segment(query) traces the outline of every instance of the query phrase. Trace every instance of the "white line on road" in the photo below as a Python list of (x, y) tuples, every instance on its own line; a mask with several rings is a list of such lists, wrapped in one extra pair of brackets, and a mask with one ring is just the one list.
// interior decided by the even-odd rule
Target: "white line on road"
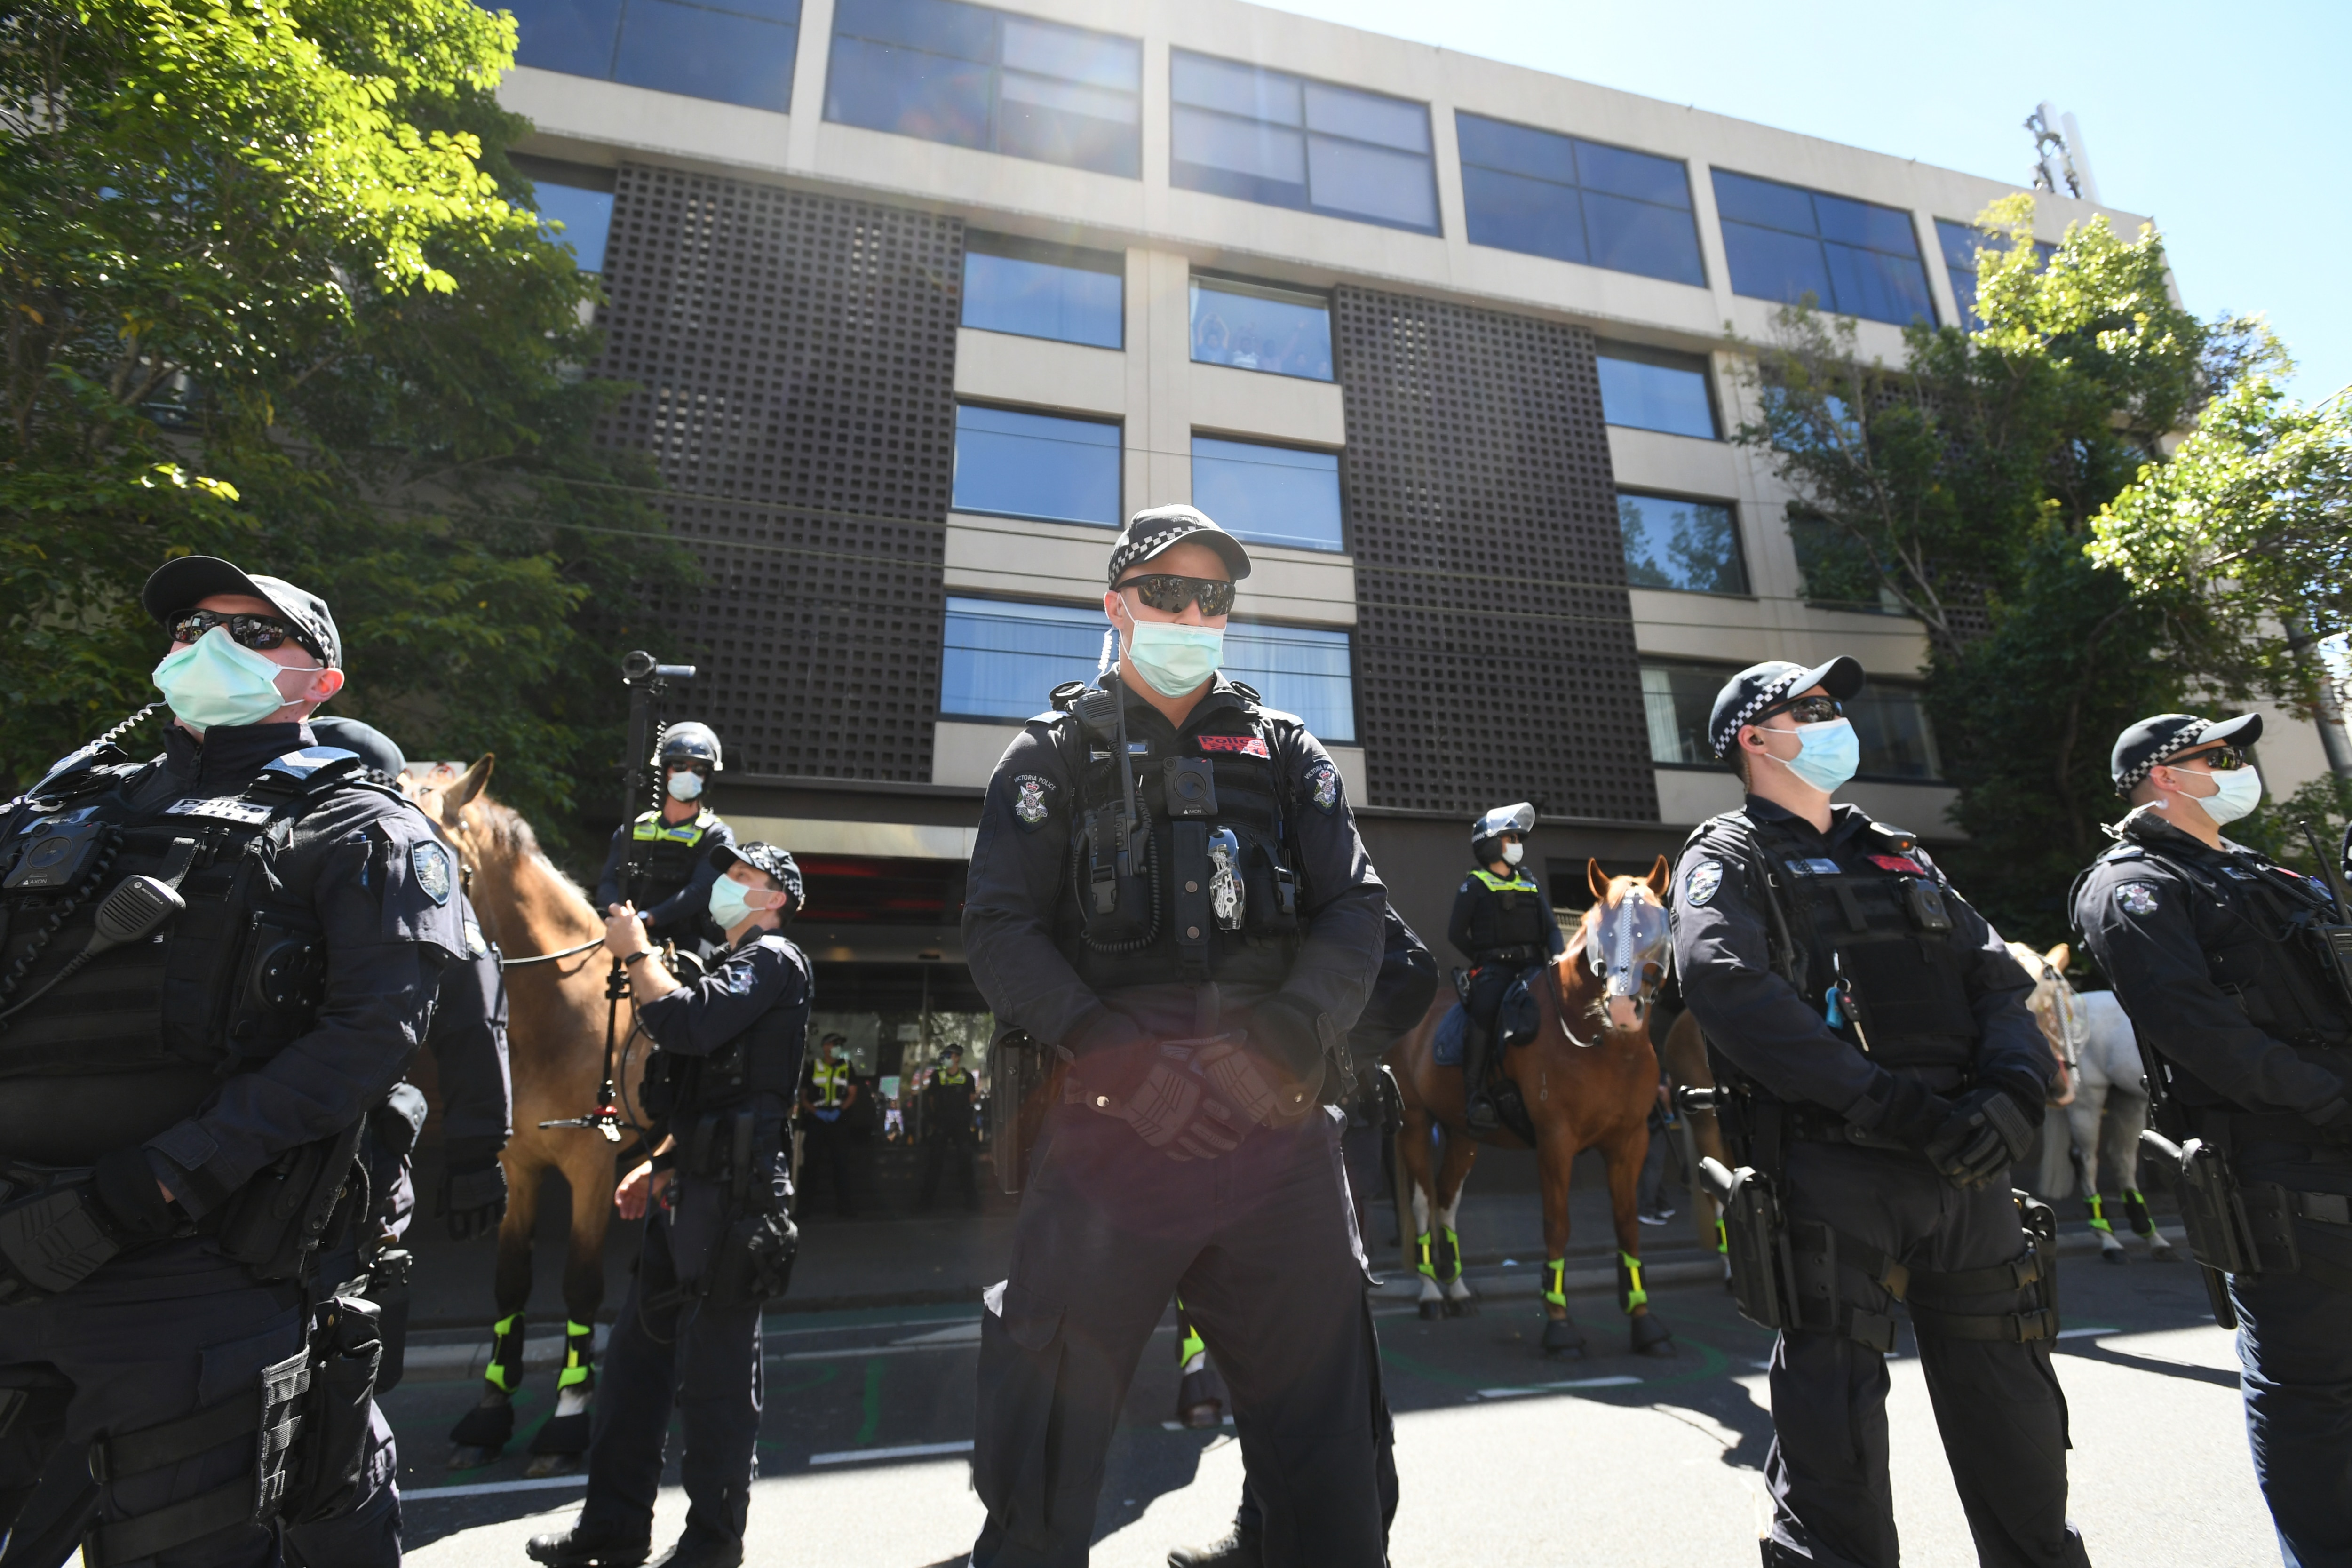
[(400, 1499), (404, 1503), (430, 1499), (451, 1499), (522, 1491), (555, 1489), (586, 1486), (588, 1479), (584, 1473), (578, 1475), (468, 1484), (436, 1488), (402, 1490)]
[(851, 1360), (862, 1357), (978, 1350), (977, 1339), (945, 1342), (850, 1346), (835, 1349), (782, 1352), (766, 1355), (764, 1359), (768, 1363)]
[(1493, 1399), (1507, 1398), (1531, 1395), (1553, 1390), (1616, 1387), (1638, 1384), (1643, 1380), (1636, 1375), (1616, 1375), (1549, 1383), (1531, 1386), (1480, 1389), (1476, 1391), (1480, 1397)]
[(971, 1452), (974, 1447), (972, 1440), (955, 1442), (833, 1452), (812, 1455), (808, 1462), (812, 1467), (844, 1463), (953, 1455)]
[(2055, 1337), (2060, 1340), (2097, 1337), (2121, 1332), (2118, 1329), (2111, 1327), (2082, 1327), (2062, 1331)]

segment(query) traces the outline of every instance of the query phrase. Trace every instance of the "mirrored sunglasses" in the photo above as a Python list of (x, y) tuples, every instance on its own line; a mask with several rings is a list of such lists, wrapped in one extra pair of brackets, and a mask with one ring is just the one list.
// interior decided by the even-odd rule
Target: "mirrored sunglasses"
[(1222, 616), (1229, 614), (1235, 598), (1235, 584), (1229, 581), (1157, 574), (1129, 578), (1117, 584), (1118, 592), (1135, 591), (1142, 604), (1164, 613), (1178, 614), (1189, 604), (1197, 602), (1205, 616)]
[(323, 661), (323, 655), (309, 636), (297, 626), (280, 617), (257, 614), (224, 614), (204, 609), (189, 609), (173, 617), (169, 624), (172, 639), (178, 644), (194, 644), (216, 626), (225, 626), (237, 645), (258, 651), (270, 651), (281, 647), (289, 639)]

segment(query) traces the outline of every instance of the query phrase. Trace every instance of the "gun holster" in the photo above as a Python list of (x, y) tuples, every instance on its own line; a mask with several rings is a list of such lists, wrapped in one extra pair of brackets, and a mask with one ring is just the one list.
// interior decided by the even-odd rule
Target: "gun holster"
[(2152, 1128), (2141, 1131), (2142, 1147), (2153, 1154), (2173, 1187), (2193, 1257), (2203, 1267), (2227, 1275), (2299, 1271), (2301, 1263), (2289, 1194), (2281, 1184), (2266, 1183), (2241, 1184), (2222, 1150), (2195, 1137), (2178, 1146)]
[(58, 1173), (39, 1177), (11, 1171), (0, 1189), (0, 1308), (29, 1304), (64, 1292), (119, 1254), (121, 1248), (100, 1214), (85, 1172)]
[(1701, 1161), (1702, 1179), (1719, 1205), (1737, 1306), (1743, 1316), (1760, 1326), (1774, 1331), (1801, 1326), (1795, 1269), (1785, 1208), (1769, 1175), (1748, 1166), (1731, 1171), (1710, 1157)]
[(1020, 1029), (1006, 1029), (992, 1038), (989, 1051), (991, 1079), (988, 1100), (989, 1137), (992, 1159), (1003, 1192), (1015, 1196), (1024, 1189), (1034, 1145), (1048, 1109), (1059, 1100), (1067, 1064), (1058, 1054)]
[(337, 1136), (290, 1149), (248, 1181), (223, 1205), (218, 1245), (225, 1255), (249, 1267), (264, 1281), (303, 1279), (334, 1220), (348, 1214), (352, 1192), (364, 1189), (365, 1173), (355, 1162), (355, 1152), (365, 1123), (362, 1118)]

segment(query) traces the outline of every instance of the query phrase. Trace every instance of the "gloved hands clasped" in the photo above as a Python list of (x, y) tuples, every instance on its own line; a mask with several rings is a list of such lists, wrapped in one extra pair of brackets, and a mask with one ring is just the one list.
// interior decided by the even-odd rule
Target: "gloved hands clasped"
[(1323, 1052), (1319, 1017), (1279, 996), (1254, 1010), (1246, 1034), (1226, 1034), (1198, 1039), (1153, 1042), (1139, 1037), (1082, 1053), (1079, 1078), (1095, 1110), (1127, 1120), (1147, 1144), (1178, 1160), (1212, 1159), (1232, 1151), (1253, 1125), (1293, 1125), (1314, 1109), (1322, 1079)]
[(2007, 1172), (2030, 1150), (2040, 1116), (2029, 1113), (2010, 1089), (1987, 1083), (1970, 1090), (1955, 1103), (1950, 1112), (1922, 1150), (1942, 1176), (1961, 1188), (1977, 1188), (2007, 1179)]
[(446, 1152), (447, 1163), (436, 1203), (436, 1213), (446, 1217), (450, 1238), (461, 1241), (495, 1231), (502, 1220), (509, 1199), (507, 1179), (496, 1148), (486, 1142), (451, 1141)]

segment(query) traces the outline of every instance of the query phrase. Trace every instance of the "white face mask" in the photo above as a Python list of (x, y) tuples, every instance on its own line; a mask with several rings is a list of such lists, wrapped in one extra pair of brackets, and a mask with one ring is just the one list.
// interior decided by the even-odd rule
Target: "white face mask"
[(270, 721), (285, 709), (299, 705), (286, 700), (276, 681), (281, 672), (316, 673), (320, 667), (282, 666), (235, 642), (227, 627), (215, 625), (193, 644), (167, 654), (152, 671), (152, 678), (175, 715), (198, 733), (216, 726), (250, 726)]
[(1507, 842), (1502, 846), (1501, 856), (1506, 864), (1516, 867), (1521, 864), (1524, 855), (1524, 846), (1518, 842)]
[(667, 781), (667, 791), (672, 797), (682, 802), (690, 802), (698, 798), (705, 789), (705, 781), (699, 774), (690, 770), (670, 773)]
[(2210, 796), (2196, 797), (2198, 805), (2216, 826), (2226, 826), (2249, 815), (2261, 804), (2263, 786), (2257, 768), (2250, 765), (2207, 775), (2216, 786), (2216, 793)]

